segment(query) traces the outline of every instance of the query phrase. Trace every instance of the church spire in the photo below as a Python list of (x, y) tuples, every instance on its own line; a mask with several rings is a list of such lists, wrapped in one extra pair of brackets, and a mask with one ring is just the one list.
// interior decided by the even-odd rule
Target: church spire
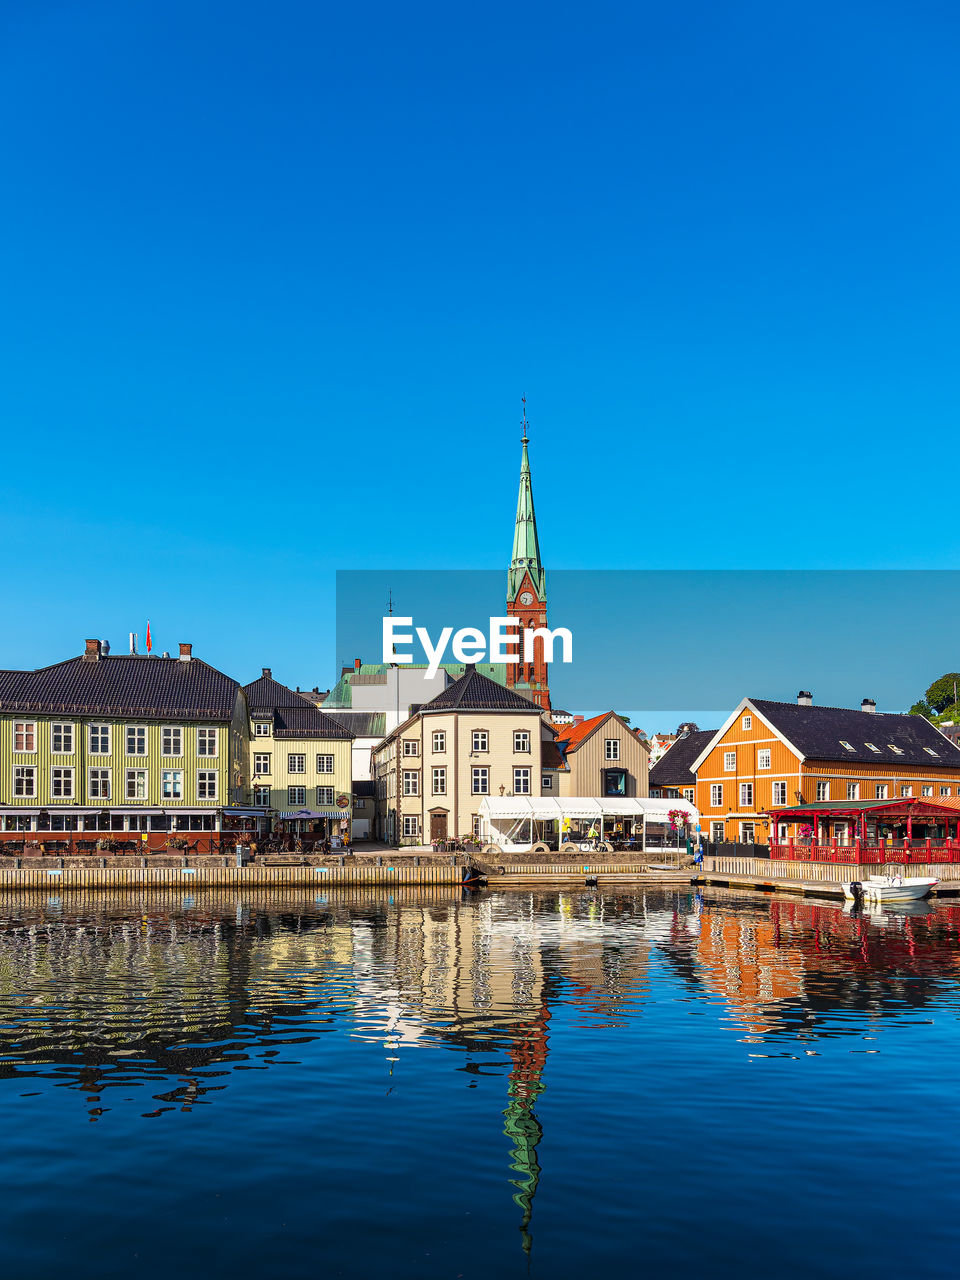
[(521, 471), (511, 564), (508, 574), (508, 601), (515, 599), (525, 574), (529, 573), (531, 582), (539, 598), (544, 599), (544, 571), (541, 563), (532, 490), (532, 480), (528, 452), (528, 421), (526, 417), (526, 400), (523, 396)]

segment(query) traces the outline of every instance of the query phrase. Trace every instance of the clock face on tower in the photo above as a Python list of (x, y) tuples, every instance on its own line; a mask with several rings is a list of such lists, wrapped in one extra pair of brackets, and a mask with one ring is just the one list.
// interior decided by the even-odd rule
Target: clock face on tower
[(533, 597), (529, 591), (525, 591), (520, 595), (519, 600), (522, 605), (528, 605), (532, 603)]

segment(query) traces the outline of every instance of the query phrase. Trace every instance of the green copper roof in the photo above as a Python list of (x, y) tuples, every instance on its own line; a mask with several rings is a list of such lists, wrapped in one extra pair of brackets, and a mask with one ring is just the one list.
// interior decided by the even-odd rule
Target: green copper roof
[(522, 461), (511, 565), (508, 574), (508, 600), (514, 600), (521, 586), (525, 573), (529, 572), (535, 591), (540, 599), (544, 598), (544, 572), (540, 557), (532, 490), (532, 481), (527, 446), (528, 442), (525, 434), (522, 441)]

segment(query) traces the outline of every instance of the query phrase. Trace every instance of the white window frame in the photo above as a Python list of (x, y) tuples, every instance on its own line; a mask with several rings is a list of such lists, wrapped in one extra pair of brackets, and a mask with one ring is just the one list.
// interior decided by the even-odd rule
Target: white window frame
[(261, 776), (272, 773), (271, 762), (271, 753), (254, 753), (253, 760), (253, 770), (254, 776)]
[[(125, 754), (129, 757), (141, 757), (147, 755), (148, 747), (148, 730), (146, 725), (126, 725), (124, 734)], [(142, 749), (137, 749), (142, 741)], [(131, 750), (131, 741), (134, 748)]]
[(933, 797), (934, 794), (933, 785), (921, 785), (921, 796), (926, 797)]
[(36, 766), (14, 766), (13, 773), (13, 793), (16, 798), (35, 798), (37, 794), (37, 771)]
[(724, 769), (725, 772), (736, 772), (737, 763), (736, 760), (736, 751), (725, 751), (723, 759)]
[(402, 817), (402, 834), (404, 838), (418, 838), (420, 834), (420, 822), (419, 815), (414, 815), (404, 814)]
[[(752, 821), (741, 821), (739, 825), (740, 843), (756, 843), (756, 823)], [(749, 830), (749, 839), (746, 837)]]
[(782, 780), (777, 780), (772, 782), (772, 804), (779, 806), (786, 805), (788, 793), (787, 786), (787, 782)]
[[(125, 782), (124, 791), (126, 800), (146, 800), (148, 796), (148, 788), (149, 784), (148, 771), (144, 768), (126, 768), (125, 773)], [(142, 780), (142, 788), (138, 785)], [(138, 790), (143, 793), (138, 795)]]
[(743, 731), (752, 731), (752, 715), (746, 714), (742, 716), (741, 726)]
[(889, 784), (875, 784), (875, 798), (879, 800), (885, 800), (889, 799)]
[(941, 785), (939, 789), (939, 793), (940, 797), (949, 796), (952, 794), (952, 790), (950, 786)]
[(478, 767), (474, 766), (471, 771), (471, 794), (476, 795), (489, 795), (489, 777), (490, 771), (488, 766)]
[(515, 767), (513, 770), (513, 790), (515, 795), (529, 795), (531, 792), (531, 771), (529, 767)]
[[(37, 725), (35, 721), (14, 721), (14, 733), (13, 738), (15, 754), (35, 754), (37, 749)], [(24, 745), (16, 746), (18, 738), (22, 739)], [(31, 745), (26, 745), (28, 739)]]
[(446, 795), (446, 767), (434, 767), (432, 770), (432, 795)]
[[(51, 753), (58, 755), (73, 755), (75, 751), (75, 728), (73, 722), (58, 722), (51, 725)], [(55, 745), (58, 735), (61, 741), (61, 745), (58, 749)], [(63, 745), (65, 739), (69, 741), (69, 746)]]
[(318, 774), (331, 775), (335, 773), (335, 758), (334, 754), (326, 753), (318, 753), (316, 760), (316, 770)]
[(287, 773), (291, 775), (306, 775), (306, 754), (301, 752), (288, 753), (287, 760)]
[(445, 748), (446, 731), (434, 731), (432, 735), (432, 749), (433, 753), (445, 753), (446, 747)]
[(531, 749), (531, 737), (529, 731), (523, 730), (514, 730), (514, 753), (530, 754)]
[(70, 766), (56, 766), (51, 769), (51, 794), (54, 798), (65, 799), (72, 799), (75, 795), (75, 787), (74, 768)]
[(269, 721), (263, 720), (258, 720), (254, 722), (254, 737), (269, 737), (271, 733), (271, 725)]
[(403, 739), (403, 749), (402, 753), (404, 757), (419, 757), (419, 741), (416, 739)]
[[(197, 732), (197, 756), (204, 759), (216, 759), (219, 755), (219, 730), (215, 727), (198, 727)], [(209, 747), (212, 741), (212, 749), (201, 750), (204, 744)]]
[(402, 772), (402, 794), (405, 796), (419, 796), (420, 792), (419, 783), (420, 775), (418, 770), (406, 770)]
[(828, 780), (818, 780), (816, 783), (815, 799), (818, 801), (830, 801), (830, 784)]
[(718, 821), (711, 821), (710, 825), (711, 837), (711, 843), (723, 843), (725, 840), (725, 823), (722, 820)]
[(328, 785), (317, 786), (317, 801), (318, 805), (333, 805), (335, 802), (335, 788)]
[(553, 790), (553, 778), (549, 775), (542, 775), (541, 786), (542, 790)]
[[(183, 728), (175, 726), (163, 726), (161, 732), (161, 755), (166, 758), (183, 758)], [(168, 744), (171, 749), (168, 750)]]
[(695, 799), (695, 788), (691, 787), (682, 788), (682, 798), (690, 803), (694, 803)]
[(489, 732), (486, 730), (473, 730), (471, 739), (472, 745), (471, 750), (478, 753), (480, 752), (487, 753), (489, 750)]
[(96, 767), (88, 769), (88, 795), (92, 799), (108, 800), (112, 798), (112, 778), (110, 769), (101, 767)]
[(909, 784), (902, 784), (900, 787), (900, 798), (913, 798), (913, 786)]
[(771, 768), (771, 749), (759, 749), (757, 755), (757, 768), (766, 770)]
[(218, 772), (214, 770), (198, 770), (196, 782), (198, 800), (216, 801), (218, 797)]
[(618, 761), (621, 759), (620, 745), (621, 746), (620, 740), (616, 738), (610, 739), (609, 738), (604, 740), (604, 759)]
[(740, 809), (748, 808), (749, 809), (753, 807), (754, 797), (754, 787), (752, 782), (741, 782), (739, 785), (739, 805)]
[[(105, 756), (111, 754), (112, 738), (111, 725), (98, 723), (88, 725), (88, 754), (92, 756)], [(105, 737), (107, 743), (105, 750), (99, 745)], [(95, 733), (98, 747), (94, 748), (94, 737)]]
[(711, 807), (720, 807), (723, 803), (723, 785), (718, 783), (713, 783), (710, 789), (710, 801)]
[(848, 782), (846, 788), (847, 794), (846, 799), (856, 801), (860, 799), (860, 784)]
[(183, 798), (183, 769), (175, 770), (171, 769), (161, 771), (161, 795), (163, 800), (175, 800)]

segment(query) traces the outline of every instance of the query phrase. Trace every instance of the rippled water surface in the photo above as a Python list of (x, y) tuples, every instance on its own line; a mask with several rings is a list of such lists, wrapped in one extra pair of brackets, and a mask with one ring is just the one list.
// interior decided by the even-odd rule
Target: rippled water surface
[(415, 892), (3, 897), (0, 901), (0, 1257), (7, 1275), (94, 1277), (223, 1275), (393, 1277), (767, 1276), (955, 1275), (959, 1248), (960, 907), (947, 904), (855, 917), (832, 905), (722, 892), (474, 894), (441, 889)]

